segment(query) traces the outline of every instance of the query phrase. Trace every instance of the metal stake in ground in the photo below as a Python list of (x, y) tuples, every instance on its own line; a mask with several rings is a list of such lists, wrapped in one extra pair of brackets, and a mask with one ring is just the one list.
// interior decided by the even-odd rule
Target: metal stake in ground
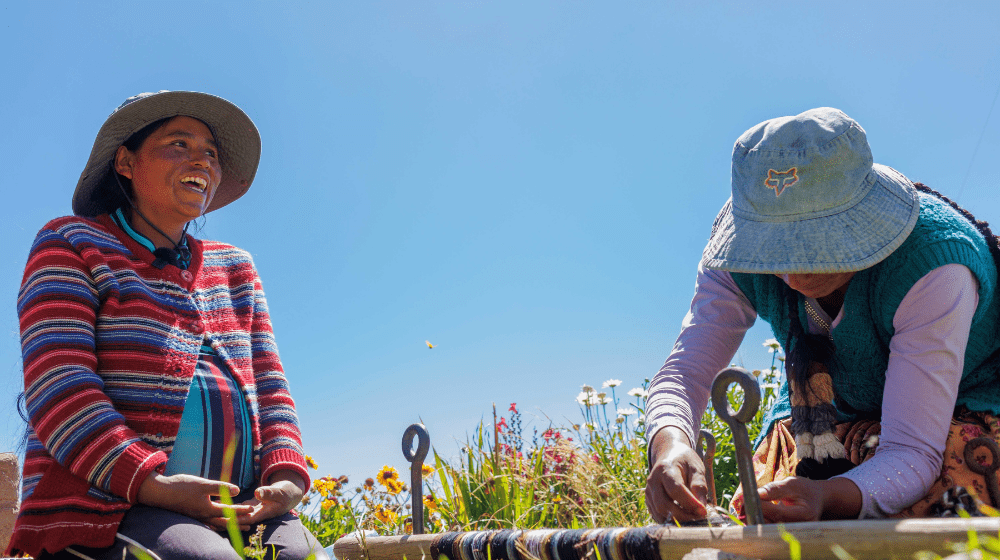
[(708, 430), (701, 430), (696, 447), (696, 452), (702, 459), (705, 469), (705, 474), (709, 500), (712, 507), (717, 506), (714, 477), (714, 457), (716, 450), (716, 442), (713, 434)]
[[(963, 454), (966, 464), (970, 470), (983, 476), (986, 484), (989, 497), (994, 507), (1000, 506), (1000, 486), (998, 486), (997, 474), (1000, 469), (1000, 448), (991, 437), (981, 437), (970, 440), (966, 443)], [(981, 465), (975, 456), (975, 450), (984, 446), (991, 454), (990, 463), (986, 465)]]
[[(409, 426), (402, 437), (402, 449), (404, 456), (411, 464), (410, 470), (411, 474), (411, 497), (412, 533), (415, 535), (424, 533), (424, 524), (422, 490), (422, 466), (429, 449), (429, 435), (426, 429), (422, 424), (417, 423)], [(415, 453), (413, 449), (413, 438), (417, 437), (417, 447)]]
[[(746, 426), (754, 417), (760, 405), (761, 395), (758, 383), (744, 368), (730, 367), (719, 372), (712, 386), (712, 403), (717, 415), (727, 423), (731, 429), (736, 450), (737, 464), (744, 497), (744, 504), (748, 524), (764, 524), (752, 461), (752, 450)], [(742, 407), (737, 411), (732, 411), (727, 395), (728, 389), (732, 383), (738, 383), (742, 389), (744, 394)]]

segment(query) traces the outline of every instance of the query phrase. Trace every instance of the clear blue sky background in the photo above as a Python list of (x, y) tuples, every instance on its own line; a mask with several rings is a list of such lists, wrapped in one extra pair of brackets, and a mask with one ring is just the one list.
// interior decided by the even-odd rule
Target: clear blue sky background
[[(580, 418), (574, 399), (581, 385), (618, 377), (627, 390), (655, 373), (668, 353), (692, 295), (694, 271), (713, 218), (728, 196), (731, 147), (741, 132), (762, 120), (825, 105), (841, 108), (865, 127), (876, 159), (957, 198), (979, 217), (1000, 223), (1000, 107), (987, 119), (1000, 82), (1000, 2), (972, 2), (333, 2), (7, 2), (0, 7), (0, 104), (4, 124), (0, 142), (4, 171), (0, 289), (0, 393), (0, 448), (13, 449), (21, 426), (12, 405), (22, 383), (15, 299), (30, 242), (46, 220), (70, 213), (70, 197), (103, 119), (128, 96), (144, 91), (189, 89), (210, 92), (237, 103), (254, 119), (263, 137), (263, 155), (256, 181), (246, 197), (207, 218), (201, 237), (227, 241), (251, 251), (264, 281), (280, 351), (298, 407), (307, 450), (327, 473), (364, 478), (386, 463), (404, 467), (399, 441), (406, 426), (422, 417), (437, 448), (449, 457), (495, 402), (503, 412), (514, 401), (540, 428)], [(758, 325), (749, 333), (738, 360), (757, 368), (769, 362), (761, 344), (771, 333)]]

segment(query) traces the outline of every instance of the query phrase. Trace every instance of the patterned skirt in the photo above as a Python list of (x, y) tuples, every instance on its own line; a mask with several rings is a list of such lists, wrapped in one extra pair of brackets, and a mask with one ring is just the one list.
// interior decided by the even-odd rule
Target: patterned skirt
[[(980, 501), (990, 506), (997, 507), (990, 498), (984, 475), (971, 471), (965, 460), (965, 448), (967, 443), (975, 438), (986, 437), (1000, 443), (1000, 418), (986, 413), (971, 412), (963, 408), (956, 411), (952, 420), (940, 475), (925, 496), (914, 504), (892, 517), (905, 518), (931, 516), (947, 490), (959, 486), (963, 487)], [(770, 434), (763, 440), (753, 456), (753, 464), (758, 486), (794, 476), (797, 464), (794, 437), (790, 431), (790, 419), (775, 423)], [(880, 422), (872, 420), (862, 420), (838, 425), (835, 434), (844, 444), (847, 457), (856, 466), (872, 457), (877, 449), (880, 432)], [(735, 493), (730, 505), (731, 513), (744, 518), (742, 486)], [(980, 465), (990, 465), (993, 459), (988, 448), (980, 447), (974, 451), (974, 457)], [(987, 469), (995, 478), (998, 474), (996, 470)]]

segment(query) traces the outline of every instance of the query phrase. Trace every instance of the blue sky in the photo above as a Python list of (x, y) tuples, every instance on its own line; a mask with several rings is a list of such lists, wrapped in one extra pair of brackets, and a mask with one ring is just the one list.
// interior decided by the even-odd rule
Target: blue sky
[[(731, 145), (744, 130), (763, 120), (824, 105), (842, 108), (867, 130), (875, 159), (956, 198), (980, 218), (999, 222), (1000, 107), (989, 114), (1000, 84), (1000, 4), (993, 2), (627, 2), (9, 2), (0, 7), (1, 103), (6, 133), (0, 136), (6, 183), (0, 217), (5, 267), (0, 272), (0, 390), (11, 404), (0, 411), (0, 448), (13, 450), (21, 426), (12, 404), (22, 384), (15, 300), (27, 252), (36, 231), (50, 219), (70, 213), (71, 194), (104, 118), (127, 97), (143, 91), (196, 89), (224, 97), (243, 107), (260, 128), (264, 151), (255, 184), (243, 199), (209, 216), (199, 236), (229, 242), (250, 251), (262, 276), (281, 353), (300, 415), (307, 451), (320, 463), (320, 473), (365, 478), (384, 464), (405, 467), (399, 444), (406, 425), (423, 418), (439, 451), (450, 457), (482, 417), (515, 401), (536, 427), (579, 420), (575, 399), (581, 384), (621, 378), (626, 390), (653, 376), (669, 352), (692, 294), (694, 271), (714, 217), (728, 196)], [(755, 326), (736, 360), (750, 367), (767, 366), (766, 327)]]

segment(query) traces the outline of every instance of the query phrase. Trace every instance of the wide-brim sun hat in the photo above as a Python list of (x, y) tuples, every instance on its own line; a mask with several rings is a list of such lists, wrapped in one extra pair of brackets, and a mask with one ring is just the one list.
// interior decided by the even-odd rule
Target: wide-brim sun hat
[(75, 215), (91, 217), (114, 210), (106, 207), (106, 189), (114, 184), (111, 163), (119, 146), (135, 133), (147, 125), (162, 119), (178, 116), (189, 116), (204, 122), (212, 133), (218, 147), (219, 161), (222, 171), (222, 180), (206, 212), (218, 209), (236, 200), (248, 190), (255, 176), (260, 157), (261, 143), (259, 132), (249, 117), (236, 105), (222, 98), (201, 92), (181, 91), (161, 91), (154, 93), (142, 93), (129, 98), (112, 113), (99, 130), (87, 164), (81, 175), (73, 196), (72, 207)]
[(895, 169), (874, 163), (864, 129), (844, 113), (834, 108), (816, 108), (797, 115), (768, 120), (746, 131), (735, 143), (732, 160), (732, 194), (716, 219), (709, 242), (703, 253), (702, 264), (708, 268), (747, 273), (834, 273), (859, 271), (879, 263), (902, 244), (915, 226), (919, 213), (919, 197), (913, 183)]

